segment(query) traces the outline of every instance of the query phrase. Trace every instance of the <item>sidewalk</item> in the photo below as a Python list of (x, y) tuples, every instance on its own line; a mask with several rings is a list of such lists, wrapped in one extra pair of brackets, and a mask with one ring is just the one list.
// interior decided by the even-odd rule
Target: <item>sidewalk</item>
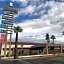
[[(18, 59), (16, 60), (21, 59), (31, 59), (29, 58), (33, 59), (32, 58), (44, 57), (51, 57), (56, 56), (60, 56), (64, 55), (64, 54), (44, 54), (42, 55), (32, 55), (22, 56), (18, 56)], [(15, 58), (13, 57), (1, 57), (1, 59), (6, 59), (11, 60)]]

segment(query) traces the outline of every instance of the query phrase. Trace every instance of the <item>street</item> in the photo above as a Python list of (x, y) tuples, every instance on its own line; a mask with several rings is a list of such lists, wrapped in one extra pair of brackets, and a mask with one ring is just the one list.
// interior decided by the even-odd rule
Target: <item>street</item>
[(41, 58), (43, 57), (34, 59), (24, 60), (31, 63), (32, 64), (64, 64), (64, 57), (60, 57), (56, 56), (58, 57), (47, 57)]
[(64, 56), (52, 56), (48, 57), (39, 57), (35, 58), (23, 59), (16, 59), (18, 60), (12, 59), (14, 60), (10, 59), (2, 59), (0, 60), (0, 64), (64, 64)]

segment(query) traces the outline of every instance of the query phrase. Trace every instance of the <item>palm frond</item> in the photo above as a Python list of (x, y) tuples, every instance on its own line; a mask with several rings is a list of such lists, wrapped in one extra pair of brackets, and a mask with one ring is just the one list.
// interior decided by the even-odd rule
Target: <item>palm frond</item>
[(18, 27), (14, 27), (14, 32), (17, 33), (18, 32), (22, 32), (23, 30), (21, 27), (17, 26)]
[(55, 36), (56, 35), (51, 35), (51, 39), (56, 39)]

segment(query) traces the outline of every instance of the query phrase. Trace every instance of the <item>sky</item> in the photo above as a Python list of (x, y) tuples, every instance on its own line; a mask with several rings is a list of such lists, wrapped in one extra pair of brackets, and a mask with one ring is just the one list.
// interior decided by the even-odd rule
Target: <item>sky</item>
[[(2, 19), (3, 7), (4, 5), (9, 6), (9, 3), (12, 2), (13, 4), (13, 8), (19, 9), (18, 10), (18, 14), (14, 14), (14, 20), (13, 18), (14, 24), (14, 26), (21, 26), (19, 27), (23, 28), (23, 32), (19, 33), (18, 40), (19, 41), (25, 41), (36, 42), (43, 43), (45, 41), (46, 43), (45, 37), (46, 33), (50, 33), (49, 34), (51, 38), (51, 35), (55, 35), (56, 39), (54, 40), (60, 42), (58, 43), (63, 43), (64, 41), (64, 35), (63, 37), (62, 33), (64, 30), (64, 0), (0, 0), (0, 24)], [(15, 39), (15, 33), (13, 33), (12, 37), (12, 41), (16, 40)], [(8, 36), (8, 41), (9, 39), (9, 34)]]

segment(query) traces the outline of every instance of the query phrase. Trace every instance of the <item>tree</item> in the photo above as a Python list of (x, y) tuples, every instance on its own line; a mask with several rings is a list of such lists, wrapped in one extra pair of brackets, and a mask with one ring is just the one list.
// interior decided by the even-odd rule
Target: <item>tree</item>
[(16, 33), (15, 44), (15, 50), (14, 55), (14, 59), (17, 59), (18, 57), (17, 48), (18, 36), (18, 32), (22, 32), (23, 30), (21, 27), (17, 26), (18, 27), (14, 27), (14, 32)]
[(50, 34), (46, 33), (46, 38), (48, 44), (50, 41), (49, 35)]
[(54, 40), (55, 38), (56, 40), (55, 35), (51, 35), (51, 39), (53, 40), (53, 44), (54, 44)]

